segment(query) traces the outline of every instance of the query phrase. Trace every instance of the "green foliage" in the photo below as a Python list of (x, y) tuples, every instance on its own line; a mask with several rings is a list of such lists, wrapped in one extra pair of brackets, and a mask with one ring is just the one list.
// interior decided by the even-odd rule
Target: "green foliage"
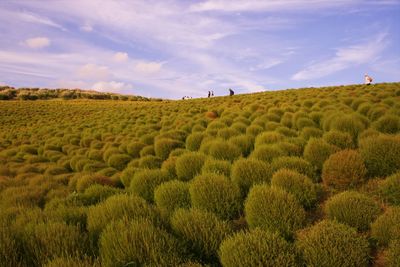
[(189, 181), (195, 176), (200, 173), (206, 159), (206, 157), (204, 154), (197, 152), (192, 152), (190, 153), (186, 153), (180, 156), (176, 161), (175, 168), (176, 166), (176, 172), (179, 179), (185, 181)]
[(183, 147), (185, 145), (181, 142), (176, 140), (170, 139), (159, 139), (157, 140), (156, 140), (154, 145), (155, 155), (163, 160), (167, 159), (171, 151), (177, 148)]
[(246, 157), (250, 154), (253, 149), (254, 143), (254, 139), (252, 136), (248, 135), (237, 135), (239, 136), (235, 136), (229, 139), (229, 143), (230, 143), (236, 146), (241, 150), (241, 154), (245, 157)]
[(209, 151), (209, 155), (210, 155), (216, 159), (232, 161), (240, 157), (241, 155), (241, 149), (236, 146), (228, 142), (224, 141), (214, 141), (210, 143)]
[(116, 267), (131, 266), (176, 266), (181, 260), (178, 240), (164, 230), (155, 227), (149, 220), (141, 219), (131, 220), (127, 218), (123, 218), (120, 220), (114, 221), (107, 226), (101, 236), (100, 241), (100, 255), (103, 266)]
[(359, 150), (362, 157), (364, 161), (368, 171), (368, 175), (372, 177), (379, 177), (391, 175), (400, 169), (400, 136), (378, 135), (380, 136), (373, 136), (365, 138), (360, 141), (360, 146)]
[(221, 220), (213, 213), (195, 209), (185, 210), (187, 209), (178, 209), (173, 213), (171, 220), (171, 224), (173, 231), (185, 241), (187, 247), (191, 249), (199, 258), (208, 261), (216, 260), (221, 242), (233, 232), (230, 226), (227, 222)]
[(221, 160), (217, 160), (212, 158), (208, 158), (205, 162), (202, 168), (202, 174), (209, 173), (214, 173), (226, 176), (226, 177), (230, 177), (231, 170), (232, 166), (230, 162), (228, 161)]
[(142, 156), (139, 161), (139, 167), (142, 168), (153, 169), (157, 169), (161, 168), (162, 164), (162, 159), (156, 156), (152, 155), (145, 155), (147, 156)]
[(283, 141), (285, 137), (281, 134), (277, 132), (269, 131), (261, 133), (257, 136), (255, 142), (255, 146), (256, 148), (259, 146), (266, 144), (271, 144), (276, 143), (280, 141)]
[(395, 239), (400, 238), (400, 207), (392, 207), (387, 209), (384, 214), (380, 215), (377, 219), (371, 226), (371, 237), (377, 241), (379, 245), (383, 246), (387, 246), (391, 241)]
[(186, 140), (186, 148), (191, 151), (195, 151), (199, 150), (201, 143), (206, 136), (207, 135), (201, 132), (196, 132), (189, 135)]
[(388, 267), (395, 267), (400, 266), (400, 238), (399, 238), (390, 242), (389, 247), (386, 253), (386, 262)]
[(330, 128), (339, 131), (348, 133), (352, 136), (353, 140), (357, 140), (359, 134), (366, 129), (366, 127), (362, 120), (357, 116), (353, 114), (351, 115), (343, 115), (335, 117), (330, 123)]
[(265, 161), (270, 163), (273, 159), (278, 157), (285, 156), (286, 154), (284, 150), (279, 147), (275, 145), (270, 145), (266, 144), (268, 145), (263, 145), (259, 146), (251, 153), (250, 158), (253, 158), (259, 160)]
[(358, 266), (369, 266), (370, 251), (368, 241), (363, 237), (358, 235), (354, 229), (350, 227), (334, 221), (328, 221), (324, 220), (309, 228), (301, 232), (296, 243), (303, 256), (303, 258), (307, 266), (317, 266), (332, 267), (341, 266), (345, 267)]
[(302, 158), (298, 157), (293, 157), (288, 156), (290, 157), (280, 157), (273, 160), (271, 165), (273, 172), (275, 172), (281, 169), (288, 169), (296, 171), (306, 176), (311, 178), (315, 181), (317, 181), (317, 178), (313, 167), (309, 162)]
[(190, 208), (191, 204), (190, 196), (189, 191), (189, 184), (181, 181), (173, 180), (163, 183), (156, 188), (154, 194), (154, 199), (157, 206), (162, 212), (168, 216), (174, 212), (178, 208)]
[(251, 187), (255, 184), (264, 183), (264, 182), (268, 183), (272, 176), (272, 172), (269, 164), (265, 162), (259, 160), (253, 159), (240, 159), (235, 162), (232, 167), (231, 178), (232, 182), (239, 187), (241, 191), (243, 196), (247, 195), (247, 193)]
[(400, 172), (397, 172), (397, 173), (390, 176), (386, 178), (381, 182), (380, 181), (378, 189), (380, 197), (387, 202), (394, 205), (400, 205)]
[(207, 173), (194, 177), (196, 178), (191, 181), (189, 190), (192, 206), (195, 208), (202, 209), (214, 213), (223, 219), (232, 219), (237, 216), (241, 208), (241, 197), (239, 189), (229, 179), (222, 175)]
[(126, 148), (127, 152), (131, 157), (135, 158), (139, 158), (140, 156), (140, 151), (147, 145), (144, 143), (135, 141), (128, 144)]
[(333, 196), (327, 200), (324, 208), (327, 218), (331, 219), (355, 228), (360, 231), (364, 231), (368, 230), (370, 225), (380, 214), (381, 210), (377, 203), (371, 198), (363, 194), (353, 191), (346, 191)]
[(115, 155), (111, 155), (108, 160), (108, 165), (118, 170), (122, 171), (130, 161), (131, 159), (131, 157), (125, 154), (113, 154)]
[(345, 190), (349, 188), (353, 188), (363, 183), (365, 179), (365, 176), (367, 171), (365, 167), (364, 163), (360, 155), (357, 151), (353, 150), (343, 150), (331, 155), (325, 162), (323, 166), (322, 175), (322, 179), (325, 185), (332, 187), (339, 190)]
[(0, 225), (0, 262), (2, 266), (19, 266), (20, 254), (21, 252), (14, 233), (9, 229), (7, 224), (5, 220), (3, 222), (3, 218), (1, 218)]
[(254, 228), (259, 227), (263, 229), (272, 231), (273, 232), (278, 231), (283, 237), (290, 238), (296, 230), (301, 229), (305, 222), (305, 212), (299, 203), (293, 195), (279, 188), (272, 188), (267, 185), (254, 185), (251, 189), (245, 202), (245, 210), (246, 220), (250, 228)]
[(400, 120), (399, 116), (389, 114), (381, 117), (376, 121), (372, 124), (372, 127), (380, 132), (388, 134), (395, 134), (400, 132)]
[(172, 179), (166, 171), (159, 169), (145, 169), (135, 173), (130, 183), (130, 190), (139, 196), (143, 198), (149, 202), (154, 202), (154, 191), (157, 186)]
[(317, 191), (315, 186), (310, 178), (295, 171), (286, 169), (281, 169), (273, 174), (271, 181), (271, 187), (278, 187), (294, 195), (297, 199), (303, 206), (305, 208), (310, 208), (314, 207), (317, 201)]
[(281, 237), (276, 233), (265, 231), (257, 228), (248, 232), (240, 232), (224, 240), (221, 245), (219, 253), (221, 262), (224, 267), (245, 266), (263, 266), (267, 267), (284, 266), (302, 266), (294, 246)]
[(348, 133), (334, 130), (330, 130), (332, 131), (327, 132), (323, 135), (323, 139), (328, 143), (332, 145), (336, 146), (342, 149), (350, 149), (354, 148), (354, 144), (352, 138), (352, 136)]

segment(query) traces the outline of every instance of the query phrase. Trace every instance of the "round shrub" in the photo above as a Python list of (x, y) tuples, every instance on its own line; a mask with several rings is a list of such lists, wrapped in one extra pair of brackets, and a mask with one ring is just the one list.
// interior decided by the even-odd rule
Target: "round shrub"
[(330, 186), (336, 189), (341, 190), (345, 190), (349, 188), (353, 188), (359, 185), (364, 182), (366, 173), (366, 169), (363, 161), (360, 155), (357, 151), (353, 150), (343, 150), (331, 155), (325, 162), (323, 166), (322, 175), (322, 180), (326, 186)]
[(376, 121), (372, 124), (372, 127), (377, 130), (383, 133), (390, 134), (395, 134), (399, 132), (400, 132), (400, 118), (399, 116), (388, 114), (390, 115), (385, 115), (381, 117)]
[(260, 229), (255, 229), (249, 232), (241, 232), (229, 237), (222, 242), (219, 252), (221, 264), (225, 267), (248, 266), (263, 266), (267, 267), (284, 266), (301, 266), (298, 255), (293, 245), (288, 242), (276, 233), (271, 232)]
[(290, 238), (296, 230), (301, 229), (305, 221), (305, 211), (293, 195), (279, 188), (272, 188), (267, 185), (256, 185), (251, 188), (245, 203), (245, 210), (246, 220), (250, 228), (260, 227), (260, 228), (274, 232), (279, 231), (285, 238)]
[(246, 157), (250, 154), (253, 149), (254, 143), (254, 139), (252, 136), (246, 135), (239, 135), (229, 139), (229, 143), (230, 143), (236, 146), (241, 150), (241, 154), (245, 157)]
[(359, 150), (361, 155), (364, 160), (366, 167), (368, 171), (368, 175), (372, 177), (377, 177), (388, 176), (396, 172), (400, 169), (400, 136), (379, 135), (375, 137), (368, 137), (361, 140)]
[(76, 190), (79, 192), (83, 192), (89, 187), (94, 184), (106, 185), (110, 186), (114, 186), (116, 184), (108, 177), (103, 175), (95, 174), (88, 174), (81, 177), (77, 180), (76, 186)]
[(118, 170), (122, 171), (130, 161), (131, 159), (132, 158), (128, 155), (124, 154), (114, 154), (110, 156), (108, 160), (108, 165)]
[(85, 205), (93, 205), (103, 201), (109, 197), (116, 194), (121, 192), (121, 190), (116, 188), (104, 185), (98, 184), (93, 184), (87, 188), (81, 196), (80, 200), (81, 199)]
[(305, 127), (301, 130), (301, 134), (300, 135), (303, 139), (308, 140), (311, 138), (317, 138), (322, 137), (323, 133), (323, 131), (317, 128), (313, 127)]
[(146, 156), (142, 156), (139, 161), (139, 167), (142, 168), (153, 169), (157, 169), (161, 168), (162, 164), (162, 159), (156, 156), (152, 155), (148, 155)]
[(177, 209), (171, 217), (171, 224), (173, 231), (185, 241), (185, 245), (192, 250), (195, 254), (200, 256), (205, 261), (210, 260), (217, 261), (218, 250), (222, 241), (233, 232), (228, 223), (219, 219), (215, 214), (201, 210), (193, 209), (188, 210), (184, 209)]
[(380, 212), (380, 208), (375, 201), (371, 198), (365, 195), (358, 192), (352, 191), (346, 191), (333, 196), (327, 200), (325, 207), (325, 212), (327, 215), (328, 219), (335, 220), (339, 222), (355, 228), (360, 231), (365, 231), (369, 229), (371, 223), (379, 216)]
[(386, 202), (395, 205), (400, 205), (400, 172), (397, 172), (397, 173), (390, 176), (386, 178), (386, 179), (379, 183), (378, 189), (380, 197)]
[(154, 191), (156, 187), (164, 182), (171, 180), (170, 175), (166, 171), (159, 169), (144, 169), (135, 173), (130, 183), (130, 190), (139, 196), (150, 202), (154, 202)]
[(386, 252), (386, 263), (388, 267), (396, 267), (400, 266), (400, 238), (399, 238), (390, 242), (388, 249)]
[(379, 245), (383, 246), (387, 246), (391, 241), (395, 239), (400, 238), (400, 207), (391, 207), (383, 214), (379, 216), (375, 222), (371, 226), (371, 236), (377, 241)]
[(239, 135), (240, 135), (240, 133), (239, 131), (232, 128), (225, 128), (218, 130), (217, 135), (217, 137), (227, 140), (232, 137)]
[(293, 157), (281, 157), (277, 158), (272, 161), (271, 166), (274, 173), (280, 169), (288, 169), (293, 170), (305, 175), (306, 176), (312, 178), (315, 182), (317, 177), (316, 177), (313, 166), (307, 161), (303, 158), (297, 157), (291, 156)]
[(310, 127), (316, 127), (316, 125), (314, 121), (309, 118), (303, 117), (301, 117), (297, 119), (295, 123), (297, 129), (302, 130), (303, 128)]
[(128, 144), (126, 148), (127, 152), (131, 157), (135, 158), (139, 158), (140, 156), (140, 152), (143, 148), (147, 146), (145, 143), (140, 142), (136, 141), (137, 142), (132, 142)]
[(271, 187), (278, 187), (294, 195), (301, 204), (306, 208), (310, 208), (314, 207), (317, 201), (317, 193), (316, 188), (312, 181), (308, 177), (297, 172), (292, 170), (285, 169), (281, 169), (273, 174), (271, 181)]
[(230, 177), (231, 170), (232, 166), (230, 162), (228, 161), (221, 160), (217, 160), (212, 158), (210, 158), (206, 160), (202, 168), (202, 174), (209, 173), (214, 173), (226, 176), (226, 177)]
[(126, 217), (118, 221), (115, 221), (106, 227), (100, 238), (100, 257), (102, 262), (102, 266), (110, 267), (137, 266), (175, 266), (181, 262), (179, 250), (180, 246), (178, 240), (170, 234), (163, 230), (156, 227), (149, 221), (144, 219), (130, 220)]
[(143, 147), (140, 152), (140, 157), (149, 156), (147, 155), (152, 155), (156, 156), (155, 155), (154, 145), (148, 145), (144, 147)]
[(277, 132), (269, 131), (259, 134), (256, 138), (255, 143), (255, 147), (257, 147), (264, 144), (271, 144), (279, 142), (284, 140), (285, 136)]
[(191, 180), (193, 177), (200, 173), (206, 159), (206, 157), (204, 154), (197, 152), (189, 152), (191, 153), (186, 153), (181, 156), (177, 159), (175, 164), (176, 172), (177, 175), (180, 180), (187, 181)]
[(154, 221), (158, 221), (159, 214), (142, 198), (138, 196), (132, 195), (120, 194), (118, 195), (112, 196), (95, 206), (90, 207), (88, 211), (87, 224), (88, 222), (87, 228), (90, 233), (96, 238), (109, 222), (120, 219), (126, 216), (132, 219), (142, 218), (146, 218)]
[(228, 142), (224, 141), (212, 141), (209, 148), (209, 155), (217, 159), (224, 160), (232, 161), (240, 157), (241, 155), (241, 150), (236, 146)]
[(358, 235), (355, 229), (337, 222), (324, 220), (301, 232), (298, 236), (297, 245), (303, 256), (303, 258), (307, 266), (323, 266), (332, 267), (341, 266), (345, 267), (360, 266), (358, 267), (369, 266), (370, 252), (368, 241), (363, 237)]
[(130, 183), (135, 173), (140, 169), (136, 167), (129, 167), (129, 166), (123, 170), (121, 174), (120, 179), (122, 183), (125, 188), (129, 188)]
[(223, 219), (232, 219), (237, 216), (241, 208), (241, 197), (239, 189), (229, 179), (222, 175), (209, 173), (201, 175), (195, 177), (190, 184), (189, 190), (192, 206), (195, 208), (206, 210), (214, 213)]
[(325, 142), (323, 139), (317, 138), (319, 139), (311, 138), (308, 142), (304, 150), (304, 158), (308, 161), (314, 166), (315, 166), (318, 171), (322, 171), (323, 163), (328, 159), (330, 155), (338, 151), (338, 148)]
[(271, 180), (272, 172), (270, 166), (268, 163), (259, 160), (253, 159), (240, 159), (235, 162), (232, 167), (231, 175), (231, 179), (233, 183), (237, 185), (240, 189), (244, 197), (252, 186), (255, 184), (267, 182), (267, 183)]
[(258, 125), (251, 125), (247, 127), (246, 131), (246, 135), (250, 135), (254, 137), (258, 135), (259, 134), (264, 131), (264, 128)]
[(171, 151), (177, 148), (183, 147), (185, 145), (181, 142), (173, 139), (159, 139), (155, 141), (154, 145), (155, 155), (163, 160), (167, 159)]
[(186, 148), (191, 151), (198, 151), (200, 147), (201, 143), (206, 136), (206, 134), (201, 132), (196, 132), (189, 135), (186, 140)]
[(337, 130), (332, 130), (328, 132), (327, 132), (323, 135), (323, 139), (328, 143), (332, 145), (336, 146), (342, 149), (349, 149), (354, 148), (354, 144), (352, 138), (352, 137), (349, 133), (345, 132), (335, 131)]
[(4, 266), (19, 266), (19, 253), (20, 253), (18, 244), (15, 236), (8, 226), (6, 222), (0, 222), (0, 261), (3, 267)]
[(337, 130), (342, 132), (346, 132), (350, 134), (352, 136), (353, 140), (357, 140), (358, 135), (363, 131), (366, 129), (365, 124), (361, 121), (360, 117), (353, 115), (341, 115), (343, 116), (338, 116), (334, 118), (331, 122), (330, 127), (331, 125), (331, 129)]
[(190, 208), (191, 204), (189, 190), (189, 184), (181, 181), (173, 180), (163, 183), (156, 188), (154, 194), (154, 199), (157, 206), (164, 214), (168, 215), (172, 214), (175, 209), (180, 208)]
[(279, 157), (284, 156), (287, 154), (281, 148), (275, 145), (263, 145), (259, 146), (251, 153), (250, 158), (252, 158), (268, 162), (272, 162), (273, 159)]

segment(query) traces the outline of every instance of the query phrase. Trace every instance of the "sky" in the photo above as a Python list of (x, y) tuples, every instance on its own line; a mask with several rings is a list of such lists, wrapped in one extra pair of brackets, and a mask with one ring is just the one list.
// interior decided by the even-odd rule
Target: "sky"
[(246, 93), (293, 88), (354, 84), (363, 83), (365, 73), (371, 75), (375, 82), (394, 82), (400, 80), (400, 0), (212, 0), (199, 1), (189, 0), (166, 0), (150, 1), (122, 0), (118, 1), (106, 0), (0, 0), (0, 85), (10, 85), (16, 87), (67, 88), (93, 89), (99, 91), (174, 99), (184, 96), (203, 97), (212, 89), (216, 95), (226, 95), (230, 87), (237, 93)]

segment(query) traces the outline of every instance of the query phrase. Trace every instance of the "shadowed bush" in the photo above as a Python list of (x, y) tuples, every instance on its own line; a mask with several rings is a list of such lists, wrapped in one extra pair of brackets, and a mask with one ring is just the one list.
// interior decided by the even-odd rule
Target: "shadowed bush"
[(82, 259), (79, 257), (58, 257), (48, 262), (45, 266), (46, 267), (99, 267), (101, 266), (99, 262), (97, 260), (95, 261), (89, 257), (85, 257)]
[(371, 226), (371, 237), (375, 239), (380, 246), (387, 246), (391, 241), (395, 239), (400, 238), (400, 207), (392, 207), (387, 209), (385, 213), (379, 216), (375, 222)]
[(179, 251), (181, 248), (177, 239), (165, 231), (156, 227), (149, 220), (141, 219), (131, 220), (127, 218), (115, 221), (106, 227), (100, 238), (100, 255), (103, 266), (115, 267), (132, 266), (174, 266), (182, 262)]
[(21, 254), (20, 248), (15, 235), (12, 230), (8, 227), (9, 222), (6, 223), (6, 220), (2, 221), (0, 221), (0, 262), (1, 266), (20, 266), (19, 262), (20, 260), (20, 252)]
[(337, 131), (345, 132), (349, 133), (352, 137), (353, 141), (357, 140), (359, 134), (366, 129), (366, 127), (362, 120), (357, 116), (353, 114), (354, 115), (348, 115), (338, 116), (331, 121), (330, 125), (330, 129), (339, 130)]
[(304, 208), (310, 208), (314, 207), (317, 201), (317, 194), (316, 187), (308, 177), (297, 172), (292, 170), (285, 169), (281, 169), (273, 174), (271, 181), (271, 187), (278, 187), (294, 195), (301, 204), (302, 204)]
[(399, 132), (400, 132), (400, 118), (399, 116), (388, 114), (390, 115), (385, 115), (381, 117), (376, 121), (372, 124), (372, 127), (380, 132), (388, 134), (395, 134)]
[(339, 222), (355, 228), (360, 231), (364, 231), (368, 230), (371, 223), (380, 215), (381, 209), (373, 199), (367, 196), (357, 192), (353, 191), (346, 191), (333, 196), (327, 200), (324, 208), (327, 215), (328, 219), (335, 220)]
[(153, 169), (157, 169), (161, 168), (162, 164), (162, 159), (156, 156), (152, 155), (148, 155), (146, 156), (142, 156), (139, 161), (139, 167), (142, 168)]
[(390, 176), (385, 179), (379, 183), (378, 189), (380, 197), (386, 202), (395, 205), (400, 205), (400, 172), (397, 172), (397, 173)]
[(250, 228), (254, 228), (259, 227), (263, 229), (272, 231), (273, 232), (278, 231), (286, 238), (291, 238), (293, 234), (296, 230), (301, 229), (305, 221), (305, 212), (293, 195), (279, 188), (272, 188), (267, 185), (257, 185), (252, 187), (245, 202), (245, 210), (246, 220)]
[(206, 159), (206, 155), (203, 154), (198, 152), (193, 152), (189, 153), (186, 153), (181, 156), (177, 159), (175, 164), (176, 170), (177, 175), (180, 180), (187, 181), (191, 180), (193, 177), (200, 173)]
[(224, 240), (221, 245), (219, 252), (221, 264), (225, 267), (248, 266), (263, 266), (267, 267), (284, 266), (301, 266), (300, 261), (294, 246), (281, 237), (279, 234), (259, 229), (255, 229), (249, 232), (240, 232)]
[(140, 156), (140, 151), (146, 146), (148, 146), (144, 143), (140, 142), (135, 141), (137, 142), (132, 142), (128, 144), (126, 148), (127, 152), (131, 157), (135, 158), (139, 158)]
[(303, 258), (307, 266), (321, 266), (332, 267), (341, 266), (345, 267), (360, 266), (358, 267), (369, 266), (370, 252), (368, 241), (363, 237), (358, 235), (356, 231), (352, 228), (334, 221), (328, 221), (324, 220), (299, 233), (297, 242), (296, 243), (303, 256)]
[(194, 208), (201, 209), (214, 213), (223, 219), (232, 219), (237, 216), (241, 208), (241, 197), (239, 189), (229, 179), (222, 175), (207, 173), (195, 177), (191, 182), (189, 190), (192, 205)]
[(366, 169), (363, 161), (360, 155), (357, 151), (353, 150), (343, 150), (331, 155), (325, 162), (323, 166), (322, 175), (322, 179), (324, 184), (339, 190), (345, 190), (349, 188), (353, 188), (361, 184), (365, 181)]
[(281, 169), (288, 169), (296, 171), (314, 180), (315, 181), (317, 181), (317, 178), (315, 174), (313, 166), (307, 161), (302, 158), (298, 157), (281, 157), (274, 159), (271, 164), (271, 165), (273, 172), (275, 172)]
[(156, 188), (154, 194), (154, 199), (157, 206), (166, 216), (168, 216), (173, 213), (174, 210), (178, 208), (190, 208), (191, 204), (190, 196), (189, 191), (189, 184), (181, 181), (174, 180), (163, 183)]
[(181, 142), (176, 140), (170, 139), (159, 139), (155, 141), (154, 145), (155, 155), (163, 160), (167, 159), (171, 151), (177, 148), (185, 147), (183, 146), (185, 145)]
[(130, 190), (139, 196), (150, 202), (154, 202), (154, 191), (157, 186), (172, 179), (166, 171), (159, 169), (145, 169), (135, 173), (130, 183)]
[(388, 250), (386, 252), (386, 262), (388, 267), (396, 267), (400, 266), (400, 238), (399, 238), (390, 242)]
[(131, 160), (131, 157), (125, 154), (113, 154), (115, 155), (111, 155), (108, 160), (108, 165), (118, 170), (122, 171)]
[(400, 169), (400, 136), (381, 135), (376, 137), (369, 137), (365, 138), (360, 141), (360, 146), (359, 150), (362, 157), (363, 158), (368, 171), (368, 175), (372, 177), (379, 177), (391, 175)]
[(303, 139), (308, 140), (311, 138), (317, 138), (322, 137), (323, 133), (323, 131), (317, 128), (313, 127), (304, 127), (301, 131), (300, 135)]
[(173, 231), (185, 241), (185, 245), (193, 251), (198, 258), (207, 261), (216, 261), (218, 254), (218, 250), (221, 242), (232, 233), (232, 229), (227, 222), (221, 220), (213, 213), (195, 209), (185, 210), (187, 209), (177, 209), (171, 217), (171, 224)]
[(202, 168), (202, 174), (209, 173), (213, 173), (223, 175), (227, 177), (230, 177), (231, 170), (232, 166), (230, 162), (228, 161), (221, 160), (217, 160), (212, 158), (208, 158), (205, 162)]
[(330, 144), (338, 147), (342, 149), (350, 149), (354, 148), (354, 144), (352, 138), (353, 137), (349, 134), (350, 133), (333, 130), (330, 131), (325, 133), (324, 132), (323, 138), (326, 142)]
[(322, 139), (318, 138), (320, 139), (311, 138), (308, 142), (304, 150), (304, 158), (308, 161), (314, 166), (315, 166), (317, 171), (321, 171), (324, 163), (329, 157), (332, 154), (340, 150), (336, 147), (327, 143)]
[(243, 196), (247, 195), (248, 192), (251, 186), (255, 184), (264, 183), (269, 183), (272, 176), (272, 172), (269, 164), (265, 162), (259, 160), (253, 159), (240, 159), (233, 164), (231, 174), (231, 179), (233, 183), (239, 187)]

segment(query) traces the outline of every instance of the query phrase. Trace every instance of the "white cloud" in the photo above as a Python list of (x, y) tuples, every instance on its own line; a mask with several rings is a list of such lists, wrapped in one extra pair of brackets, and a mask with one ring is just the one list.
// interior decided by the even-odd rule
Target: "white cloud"
[(31, 48), (37, 49), (42, 48), (49, 46), (51, 42), (50, 41), (48, 38), (44, 37), (34, 37), (36, 38), (32, 38), (25, 40), (25, 44)]
[(41, 16), (37, 14), (31, 13), (18, 13), (17, 17), (18, 17), (22, 20), (29, 23), (34, 23), (41, 24), (52, 27), (60, 29), (64, 31), (66, 31), (66, 29), (59, 24), (50, 19), (46, 17)]
[(147, 74), (153, 74), (158, 72), (161, 70), (162, 66), (165, 63), (161, 62), (153, 62), (141, 61), (135, 64), (134, 70), (140, 73)]
[(81, 30), (85, 32), (92, 32), (93, 30), (93, 26), (87, 23), (86, 24), (80, 27), (80, 31)]
[(78, 76), (83, 79), (90, 80), (108, 80), (111, 75), (109, 68), (105, 66), (96, 65), (96, 64), (89, 63), (79, 68), (78, 72)]
[(126, 62), (129, 58), (128, 54), (125, 52), (118, 52), (114, 54), (113, 59), (116, 62)]
[(369, 39), (373, 40), (366, 43), (337, 49), (337, 51), (334, 57), (327, 60), (314, 63), (310, 65), (304, 69), (298, 72), (292, 76), (292, 80), (308, 80), (320, 78), (348, 68), (357, 65), (370, 63), (376, 61), (379, 57), (381, 52), (384, 50), (388, 43), (386, 39), (387, 34), (384, 33)]
[(97, 82), (91, 86), (91, 89), (98, 91), (107, 92), (120, 93), (124, 93), (124, 91), (130, 90), (132, 89), (132, 85), (121, 82), (113, 81), (108, 82), (104, 81), (99, 81), (101, 82)]

